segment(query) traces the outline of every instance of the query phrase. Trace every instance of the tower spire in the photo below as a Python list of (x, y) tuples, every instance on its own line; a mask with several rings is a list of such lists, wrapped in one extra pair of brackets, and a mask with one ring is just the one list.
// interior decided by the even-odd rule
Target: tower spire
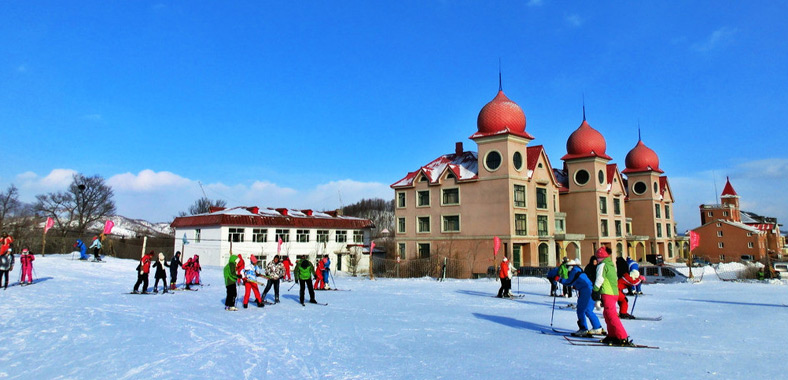
[(638, 118), (638, 141), (642, 141), (641, 136), (641, 131), (640, 122)]
[(586, 121), (585, 103), (584, 98), (584, 92), (582, 95), (582, 103), (583, 117), (583, 121)]
[(502, 91), (502, 76), (501, 71), (502, 73), (501, 66), (501, 59), (499, 56), (499, 91)]

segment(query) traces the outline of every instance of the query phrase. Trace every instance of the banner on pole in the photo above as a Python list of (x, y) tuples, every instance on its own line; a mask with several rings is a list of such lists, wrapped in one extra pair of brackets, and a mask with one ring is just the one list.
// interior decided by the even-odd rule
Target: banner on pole
[(189, 244), (189, 243), (186, 233), (184, 233), (182, 240), (182, 242), (184, 245)]
[(45, 224), (44, 230), (44, 234), (46, 234), (50, 228), (51, 229), (54, 225), (54, 220), (50, 217), (48, 217)]
[(375, 247), (375, 242), (373, 242), (375, 241), (371, 242), (370, 247), (370, 255), (371, 255)]
[(496, 256), (500, 248), (501, 244), (501, 240), (498, 236), (494, 237), (494, 257)]
[(283, 243), (281, 236), (278, 237), (277, 250), (277, 254), (280, 254), (281, 250), (281, 247)]
[(104, 227), (103, 234), (106, 235), (110, 234), (112, 229), (114, 226), (114, 222), (110, 220), (107, 220), (105, 223)]
[(700, 242), (700, 235), (693, 231), (690, 231), (690, 251), (694, 250), (695, 248), (699, 246)]

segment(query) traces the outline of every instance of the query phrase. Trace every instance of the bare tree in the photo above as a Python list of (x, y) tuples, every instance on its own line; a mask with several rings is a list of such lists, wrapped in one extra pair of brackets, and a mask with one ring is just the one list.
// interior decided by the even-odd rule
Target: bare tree
[(202, 197), (197, 200), (189, 207), (188, 212), (180, 212), (178, 216), (185, 216), (203, 214), (208, 213), (212, 207), (226, 207), (226, 201), (218, 199), (216, 200), (212, 200), (206, 197)]
[(113, 198), (114, 193), (110, 186), (105, 184), (103, 177), (96, 175), (89, 177), (79, 174), (75, 174), (72, 181), (67, 190), (59, 192), (36, 196), (37, 200), (33, 208), (41, 215), (52, 217), (58, 228), (64, 233), (70, 229), (82, 234), (86, 231), (89, 225), (106, 217), (114, 214), (116, 210)]
[(7, 217), (12, 215), (19, 209), (21, 204), (18, 199), (18, 190), (12, 183), (0, 196), (0, 230), (2, 230)]

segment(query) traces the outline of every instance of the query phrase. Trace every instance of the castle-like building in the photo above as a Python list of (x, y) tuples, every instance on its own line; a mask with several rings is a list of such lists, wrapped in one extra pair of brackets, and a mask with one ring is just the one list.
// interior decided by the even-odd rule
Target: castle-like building
[[(667, 261), (675, 261), (677, 254), (675, 224), (671, 208), (674, 201), (667, 178), (660, 169), (658, 155), (639, 140), (625, 158), (626, 168), (621, 172), (606, 153), (606, 141), (600, 132), (592, 128), (585, 119), (567, 140), (562, 170), (553, 168), (543, 145), (528, 146), (534, 138), (526, 129), (526, 117), (521, 107), (509, 99), (500, 88), (498, 94), (480, 110), (477, 120), (477, 130), (470, 137), (477, 145), (477, 151), (464, 151), (462, 142), (456, 144), (454, 153), (442, 155), (391, 185), (395, 193), (396, 239), (400, 260), (437, 256), (463, 260), (468, 263), (467, 276), (483, 272), (503, 256), (509, 257), (515, 266), (553, 266), (564, 257), (585, 261), (601, 246), (607, 246), (619, 255), (644, 261), (648, 255), (659, 255)], [(493, 255), (493, 237), (502, 239), (501, 252), (497, 256)]]
[(701, 226), (692, 230), (699, 235), (700, 245), (693, 250), (693, 255), (704, 258), (712, 263), (731, 261), (749, 260), (760, 261), (766, 259), (767, 255), (772, 259), (780, 258), (785, 244), (785, 240), (780, 231), (780, 225), (775, 218), (761, 216), (754, 213), (741, 210), (739, 202), (740, 197), (734, 189), (728, 177), (725, 186), (721, 194), (719, 204), (704, 204), (700, 205)]

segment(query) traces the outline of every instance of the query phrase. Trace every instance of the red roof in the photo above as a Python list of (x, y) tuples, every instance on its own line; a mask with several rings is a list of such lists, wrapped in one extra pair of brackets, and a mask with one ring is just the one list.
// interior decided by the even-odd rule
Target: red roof
[(506, 97), (503, 91), (499, 91), (495, 98), (484, 106), (479, 113), (477, 120), (477, 132), (470, 136), (471, 139), (482, 137), (504, 134), (512, 134), (532, 140), (535, 138), (525, 131), (526, 125), (526, 117), (521, 107)]
[(733, 188), (729, 180), (729, 177), (726, 177), (726, 184), (723, 190), (721, 195), (724, 196), (733, 196), (738, 197), (738, 195), (734, 189)]
[(564, 160), (591, 157), (598, 157), (610, 160), (613, 159), (606, 154), (606, 142), (601, 133), (591, 127), (584, 119), (580, 126), (571, 134), (566, 143), (567, 153), (560, 159)]
[(478, 178), (478, 160), (476, 152), (466, 151), (464, 152), (442, 155), (416, 171), (410, 172), (403, 178), (391, 185), (390, 187), (395, 188), (408, 187), (413, 186), (416, 179), (420, 173), (424, 175), (430, 184), (436, 184), (442, 175), (447, 170), (454, 174), (458, 181), (474, 180)]
[(610, 186), (608, 191), (612, 190), (612, 184), (618, 170), (617, 168), (617, 164), (607, 164), (606, 167), (607, 182)]
[[(207, 226), (244, 226), (314, 228), (347, 229), (362, 229), (375, 227), (371, 220), (352, 217), (338, 216), (328, 213), (311, 212), (312, 217), (297, 211), (291, 212), (302, 216), (289, 216), (270, 210), (255, 215), (244, 208), (239, 207), (212, 213), (190, 216), (176, 217), (170, 226), (177, 228)], [(242, 210), (248, 212), (240, 212)]]
[(659, 159), (656, 153), (645, 145), (640, 139), (634, 148), (629, 151), (625, 159), (625, 163), (626, 167), (623, 173), (627, 173), (651, 171), (662, 173), (663, 172), (659, 167)]

